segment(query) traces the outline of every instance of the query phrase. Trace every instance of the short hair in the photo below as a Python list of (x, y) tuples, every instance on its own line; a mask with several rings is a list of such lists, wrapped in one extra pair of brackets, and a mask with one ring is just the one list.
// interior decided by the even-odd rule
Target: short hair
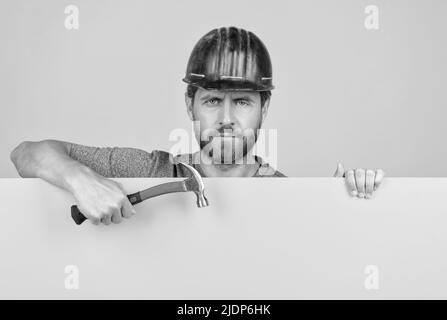
[[(188, 97), (192, 99), (192, 103), (194, 103), (195, 92), (196, 93), (198, 89), (198, 87), (190, 84), (188, 84), (187, 87), (186, 93)], [(260, 91), (261, 105), (261, 107), (263, 107), (266, 100), (270, 98), (271, 94), (271, 91)]]

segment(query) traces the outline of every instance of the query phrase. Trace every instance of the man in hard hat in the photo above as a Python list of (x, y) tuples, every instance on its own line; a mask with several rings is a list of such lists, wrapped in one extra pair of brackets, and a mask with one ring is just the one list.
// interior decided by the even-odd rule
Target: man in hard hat
[[(106, 178), (115, 177), (182, 177), (187, 174), (178, 163), (183, 162), (190, 163), (203, 177), (286, 177), (259, 157), (250, 152), (257, 141), (258, 133), (267, 114), (272, 88), (272, 67), (269, 54), (265, 46), (254, 33), (239, 28), (232, 27), (215, 29), (209, 32), (198, 41), (191, 54), (184, 79), (187, 84), (185, 100), (189, 117), (193, 121), (196, 138), (201, 150), (193, 154), (173, 155), (167, 151), (157, 150), (148, 151), (132, 148), (93, 147), (55, 140), (47, 140), (35, 142), (24, 141), (11, 152), (11, 159), (22, 177), (39, 177), (72, 193), (81, 212), (94, 223), (120, 223), (122, 219), (131, 217), (135, 212), (121, 184)], [(349, 191), (352, 195), (361, 198), (369, 198), (379, 185), (383, 177), (383, 170), (368, 170), (360, 169), (345, 171), (340, 162), (334, 175), (340, 177), (345, 176)]]

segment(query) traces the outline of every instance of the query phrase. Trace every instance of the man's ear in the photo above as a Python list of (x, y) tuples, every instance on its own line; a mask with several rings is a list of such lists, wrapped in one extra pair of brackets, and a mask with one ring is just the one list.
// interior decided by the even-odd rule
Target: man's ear
[(193, 102), (191, 96), (190, 98), (186, 92), (185, 93), (185, 102), (187, 110), (188, 115), (191, 121), (194, 121), (193, 110)]
[(265, 118), (268, 112), (269, 105), (270, 101), (270, 97), (265, 100), (263, 105), (261, 109), (262, 115), (262, 123), (264, 123)]

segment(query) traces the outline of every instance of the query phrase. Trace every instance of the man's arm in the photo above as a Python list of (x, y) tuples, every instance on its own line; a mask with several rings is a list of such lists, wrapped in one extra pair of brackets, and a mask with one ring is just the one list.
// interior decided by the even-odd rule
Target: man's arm
[(121, 222), (123, 217), (129, 218), (136, 212), (128, 200), (126, 193), (121, 184), (113, 180), (107, 179), (79, 161), (77, 161), (70, 157), (70, 151), (74, 144), (68, 142), (53, 140), (44, 140), (36, 142), (25, 141), (19, 144), (11, 153), (10, 157), (16, 168), (20, 176), (26, 178), (40, 178), (69, 192), (75, 197), (79, 209), (95, 224), (102, 222), (106, 224)]
[(46, 140), (38, 142), (25, 141), (21, 143), (11, 152), (10, 157), (16, 168), (20, 176), (24, 178), (41, 178), (68, 191), (68, 178), (67, 173), (71, 173), (82, 167), (81, 165), (69, 157), (71, 144), (67, 142), (52, 140)]

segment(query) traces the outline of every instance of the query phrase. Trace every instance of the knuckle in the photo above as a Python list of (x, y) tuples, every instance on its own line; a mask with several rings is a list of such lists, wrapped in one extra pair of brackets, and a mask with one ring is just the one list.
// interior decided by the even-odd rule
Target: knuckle
[(101, 216), (102, 219), (106, 219), (111, 217), (112, 215), (112, 210), (110, 208), (106, 208), (106, 209), (102, 211)]
[(120, 205), (120, 206), (126, 202), (124, 201), (127, 201), (128, 200), (126, 195), (122, 194), (119, 198), (118, 201)]
[(89, 219), (93, 221), (100, 220), (101, 214), (99, 212), (95, 211), (89, 211), (88, 215), (86, 215)]
[(121, 205), (118, 203), (116, 202), (108, 206), (107, 211), (110, 215), (112, 214), (121, 208)]

